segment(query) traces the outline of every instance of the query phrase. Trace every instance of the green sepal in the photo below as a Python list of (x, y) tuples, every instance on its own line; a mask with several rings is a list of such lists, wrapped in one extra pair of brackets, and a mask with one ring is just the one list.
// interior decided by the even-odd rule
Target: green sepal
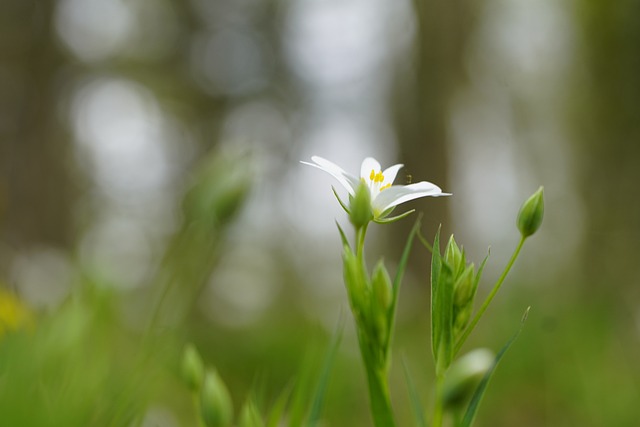
[(349, 216), (350, 214), (350, 212), (346, 204), (343, 202), (335, 189), (336, 188), (332, 186), (332, 190), (334, 195), (338, 201), (340, 205), (345, 211)]
[(383, 224), (392, 223), (404, 218), (415, 212), (415, 209), (412, 209), (408, 211), (396, 216), (388, 218), (380, 217), (382, 218), (374, 218), (373, 221), (374, 222), (378, 224)]
[(350, 248), (350, 246), (348, 240), (344, 231), (338, 222), (336, 221), (337, 228), (338, 228), (343, 246), (344, 247), (345, 246)]

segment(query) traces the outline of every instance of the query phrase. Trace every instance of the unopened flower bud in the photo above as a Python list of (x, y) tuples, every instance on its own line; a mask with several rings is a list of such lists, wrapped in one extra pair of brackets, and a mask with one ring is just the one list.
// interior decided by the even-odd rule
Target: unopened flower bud
[(464, 254), (458, 246), (452, 234), (449, 240), (445, 249), (444, 256), (445, 261), (451, 269), (455, 278), (464, 266), (465, 262), (464, 258)]
[(345, 244), (343, 254), (344, 279), (352, 309), (355, 315), (359, 316), (368, 311), (367, 301), (367, 278), (361, 264), (349, 246)]
[(392, 285), (390, 277), (382, 261), (379, 261), (376, 265), (373, 272), (372, 279), (373, 296), (374, 296), (376, 306), (382, 311), (386, 311), (390, 307), (392, 298)]
[(470, 302), (475, 294), (474, 265), (472, 262), (456, 280), (454, 291), (454, 305), (461, 307)]
[(371, 206), (371, 197), (369, 187), (362, 181), (355, 191), (355, 195), (351, 197), (350, 208), (350, 220), (357, 230), (367, 225), (373, 218), (373, 214)]
[(204, 375), (204, 366), (201, 358), (197, 350), (193, 344), (188, 344), (183, 353), (181, 368), (182, 377), (191, 391), (195, 392), (199, 390), (202, 384)]
[(477, 349), (463, 356), (453, 363), (448, 371), (444, 380), (442, 396), (445, 407), (455, 407), (460, 405), (470, 398), (481, 379), (494, 363), (494, 357), (492, 352), (486, 349)]
[(201, 393), (201, 417), (206, 427), (228, 427), (231, 425), (233, 413), (233, 407), (230, 395), (224, 383), (214, 369), (208, 370), (204, 377)]
[(388, 327), (389, 312), (392, 302), (392, 286), (390, 277), (381, 260), (375, 266), (372, 276), (372, 295), (373, 299), (372, 303), (373, 309), (370, 314), (373, 316), (373, 325), (380, 343), (386, 342), (389, 332)]
[(542, 186), (526, 201), (525, 201), (520, 210), (517, 219), (517, 225), (523, 237), (526, 238), (534, 234), (540, 226), (542, 222), (544, 214), (544, 207), (543, 188)]

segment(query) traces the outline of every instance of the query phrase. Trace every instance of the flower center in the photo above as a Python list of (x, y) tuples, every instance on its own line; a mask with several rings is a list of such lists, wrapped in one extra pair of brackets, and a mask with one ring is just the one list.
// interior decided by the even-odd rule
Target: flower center
[(374, 195), (383, 190), (390, 187), (392, 183), (387, 183), (386, 185), (380, 186), (384, 181), (384, 176), (381, 171), (376, 172), (376, 171), (372, 169), (369, 177), (371, 182), (370, 187), (374, 193)]

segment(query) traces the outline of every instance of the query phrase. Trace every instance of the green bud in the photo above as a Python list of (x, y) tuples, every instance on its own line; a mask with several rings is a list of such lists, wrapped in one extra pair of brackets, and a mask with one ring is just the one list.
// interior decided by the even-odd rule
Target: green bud
[(465, 268), (460, 276), (456, 280), (454, 287), (454, 304), (459, 307), (462, 307), (466, 305), (472, 300), (475, 293), (474, 278), (474, 264), (472, 263)]
[(540, 226), (542, 222), (544, 214), (544, 207), (543, 188), (542, 186), (526, 201), (525, 201), (520, 210), (517, 219), (517, 225), (523, 237), (526, 238), (534, 234)]
[(372, 313), (375, 330), (380, 343), (384, 343), (388, 336), (388, 325), (389, 309), (392, 303), (392, 284), (388, 273), (381, 260), (375, 266), (372, 276), (372, 284), (373, 308)]
[(264, 423), (257, 407), (252, 399), (249, 399), (244, 405), (242, 409), (240, 414), (239, 427), (264, 427)]
[(369, 290), (367, 284), (367, 277), (361, 263), (348, 245), (345, 244), (343, 254), (344, 279), (348, 294), (350, 303), (355, 316), (361, 320), (361, 316), (368, 311), (368, 294)]
[(181, 368), (182, 377), (190, 390), (196, 392), (199, 390), (202, 384), (204, 375), (204, 366), (201, 358), (197, 350), (193, 344), (188, 344), (183, 353)]
[(492, 366), (494, 362), (494, 357), (491, 351), (484, 349), (477, 349), (463, 356), (454, 362), (446, 374), (443, 384), (442, 396), (444, 405), (449, 408), (458, 407), (471, 397), (480, 381), (485, 374)]
[(444, 259), (447, 264), (451, 269), (455, 278), (464, 266), (465, 263), (464, 254), (458, 246), (455, 240), (453, 235), (451, 235), (444, 252)]
[(373, 214), (371, 206), (371, 197), (369, 187), (362, 181), (356, 190), (355, 195), (350, 198), (350, 220), (357, 230), (367, 225), (373, 218)]
[(473, 304), (468, 304), (461, 307), (454, 307), (454, 336), (457, 341), (460, 335), (468, 324), (473, 310)]
[(206, 427), (230, 427), (233, 415), (233, 407), (231, 398), (225, 385), (215, 370), (211, 369), (206, 372), (203, 383), (200, 397), (201, 417)]
[(185, 219), (190, 222), (199, 220), (210, 221), (217, 225), (228, 223), (236, 215), (246, 198), (250, 189), (251, 181), (251, 175), (248, 171), (247, 156), (227, 154), (223, 155), (215, 153), (201, 160), (195, 175), (193, 184), (185, 196), (183, 207)]
[(392, 299), (392, 285), (390, 277), (382, 261), (379, 261), (375, 266), (372, 277), (372, 281), (373, 295), (376, 307), (380, 309), (381, 312), (386, 312), (391, 305)]

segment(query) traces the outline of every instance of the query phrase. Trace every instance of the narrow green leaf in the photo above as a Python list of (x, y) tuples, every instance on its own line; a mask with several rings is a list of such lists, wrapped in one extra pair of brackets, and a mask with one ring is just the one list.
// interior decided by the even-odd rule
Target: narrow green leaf
[(338, 228), (343, 246), (350, 247), (347, 237), (339, 223), (336, 220), (336, 224)]
[(411, 404), (416, 424), (419, 427), (427, 427), (425, 416), (425, 412), (421, 402), (420, 397), (418, 393), (409, 371), (408, 365), (405, 358), (403, 356), (402, 361), (403, 367)]
[(279, 394), (276, 400), (270, 410), (267, 419), (267, 427), (278, 427), (292, 391), (292, 385), (289, 385)]
[(437, 351), (436, 372), (438, 375), (443, 374), (450, 365), (453, 358), (453, 315), (454, 279), (452, 270), (446, 263), (442, 263), (436, 289), (436, 296), (434, 309), (435, 311), (435, 316), (438, 320), (437, 327)]
[(302, 427), (303, 425), (306, 413), (306, 404), (308, 401), (312, 384), (313, 369), (312, 368), (311, 357), (307, 355), (306, 360), (303, 364), (301, 373), (294, 389), (290, 407), (289, 410), (289, 427)]
[(498, 364), (504, 355), (518, 337), (522, 330), (529, 313), (530, 307), (528, 307), (523, 316), (519, 328), (507, 342), (496, 356), (492, 366), (487, 372), (482, 379), (475, 391), (467, 408), (466, 412), (462, 421), (458, 427), (470, 427), (475, 419), (479, 406), (492, 376)]
[(344, 202), (341, 199), (333, 186), (332, 185), (332, 190), (334, 195), (343, 209), (344, 209), (346, 213), (350, 215), (350, 212), (348, 208)]
[(437, 291), (440, 278), (440, 272), (442, 264), (442, 260), (440, 252), (439, 236), (441, 227), (439, 227), (435, 237), (432, 249), (431, 276), (431, 327), (432, 349), (434, 361), (437, 365), (438, 357), (438, 350), (440, 338), (440, 319), (436, 308), (437, 300)]
[(339, 321), (330, 346), (324, 361), (322, 370), (317, 384), (315, 390), (311, 408), (309, 414), (307, 424), (308, 427), (314, 427), (319, 421), (330, 374), (333, 363), (336, 357), (338, 348), (341, 341), (344, 327), (344, 316), (341, 314)]

